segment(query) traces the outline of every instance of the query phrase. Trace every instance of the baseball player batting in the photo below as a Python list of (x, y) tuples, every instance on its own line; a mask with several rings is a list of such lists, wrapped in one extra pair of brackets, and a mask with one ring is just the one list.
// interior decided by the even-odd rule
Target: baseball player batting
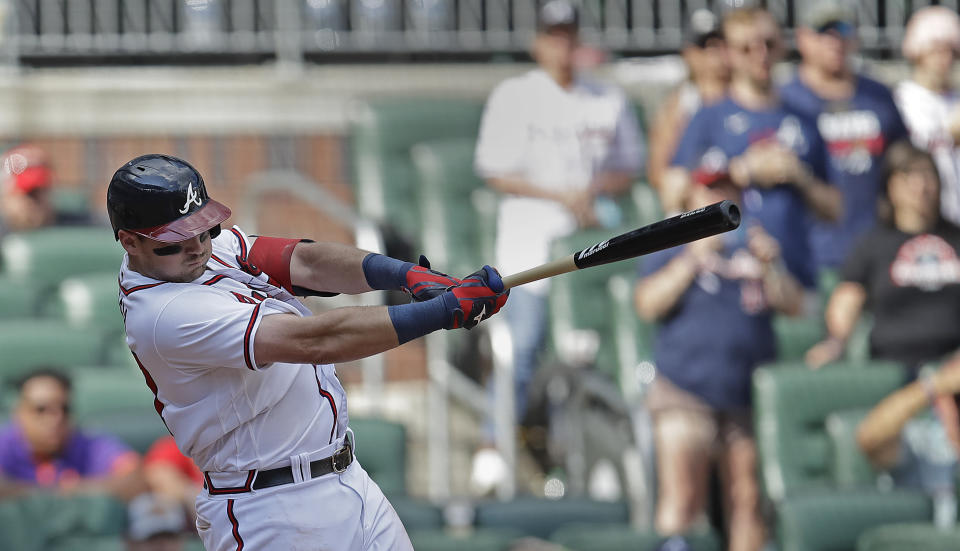
[[(332, 363), (374, 355), (439, 329), (470, 328), (499, 311), (509, 296), (498, 273), (487, 265), (462, 280), (414, 264), (338, 244), (245, 235), (238, 227), (220, 231), (231, 210), (208, 196), (202, 177), (187, 161), (164, 155), (147, 155), (133, 159), (115, 172), (108, 187), (107, 207), (114, 234), (125, 250), (119, 278), (120, 302), (128, 344), (155, 398), (154, 405), (182, 451), (204, 472), (205, 485), (196, 500), (197, 529), (207, 550), (276, 549), (358, 550), (363, 549), (413, 549), (408, 536), (392, 506), (354, 457), (345, 396)], [(373, 290), (405, 290), (415, 301), (405, 305), (339, 308), (313, 316), (294, 295), (367, 292)]]

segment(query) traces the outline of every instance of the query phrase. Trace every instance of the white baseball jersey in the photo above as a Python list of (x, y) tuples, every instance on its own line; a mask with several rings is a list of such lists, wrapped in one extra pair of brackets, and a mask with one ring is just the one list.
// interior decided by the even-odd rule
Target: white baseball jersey
[(910, 80), (899, 83), (894, 92), (895, 100), (910, 134), (911, 141), (918, 147), (927, 151), (933, 156), (941, 181), (941, 211), (944, 217), (955, 224), (960, 224), (960, 144), (955, 144), (948, 126), (954, 115), (954, 111), (960, 107), (960, 97), (953, 91), (942, 94), (936, 93)]
[[(335, 550), (372, 549), (413, 549), (396, 512), (356, 460), (343, 472), (311, 478), (310, 461), (329, 457), (343, 445), (348, 423), (345, 394), (332, 365), (259, 363), (253, 345), (262, 317), (273, 314), (311, 315), (298, 300), (246, 261), (252, 243), (236, 226), (212, 240), (212, 256), (203, 275), (189, 284), (157, 281), (131, 270), (125, 255), (120, 274), (120, 305), (126, 326), (127, 342), (155, 396), (155, 406), (183, 453), (192, 458), (205, 475), (205, 489), (196, 497), (197, 529), (208, 551), (251, 549), (312, 549)], [(290, 467), (293, 483), (254, 490), (258, 471)]]
[[(506, 80), (495, 88), (486, 105), (476, 151), (475, 168), (480, 177), (519, 176), (537, 186), (557, 190), (578, 190), (587, 188), (596, 175), (605, 171), (636, 173), (641, 169), (644, 148), (635, 117), (622, 92), (615, 88), (578, 77), (569, 89), (562, 88), (542, 70), (536, 69), (524, 75)], [(553, 201), (524, 197), (506, 197), (500, 203), (497, 246), (497, 267), (503, 273), (515, 273), (547, 261), (550, 241), (573, 231), (577, 226), (575, 218), (566, 208)], [(540, 292), (547, 291), (547, 279), (529, 284), (525, 288)]]
[(324, 448), (343, 435), (347, 427), (346, 398), (332, 365), (258, 364), (254, 350), (253, 341), (263, 316), (276, 313), (310, 315), (310, 311), (288, 292), (269, 283), (267, 274), (254, 275), (242, 270), (251, 243), (237, 227), (213, 239), (213, 254), (202, 277), (190, 283), (159, 282), (129, 269), (125, 255), (120, 276), (120, 303), (125, 322), (127, 342), (156, 396), (155, 405), (182, 452), (204, 471), (241, 471), (270, 468), (288, 463), (291, 456)]

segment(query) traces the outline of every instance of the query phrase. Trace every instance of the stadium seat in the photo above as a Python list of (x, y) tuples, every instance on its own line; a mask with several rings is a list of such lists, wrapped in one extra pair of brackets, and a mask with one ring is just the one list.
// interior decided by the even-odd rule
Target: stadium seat
[(62, 368), (69, 371), (72, 367), (102, 365), (104, 357), (103, 341), (100, 332), (91, 328), (72, 327), (59, 320), (9, 320), (0, 322), (0, 380), (7, 383), (35, 367), (43, 365)]
[(619, 381), (626, 397), (632, 396), (640, 391), (641, 377), (636, 371), (642, 362), (653, 362), (653, 340), (655, 329), (654, 325), (639, 318), (634, 308), (633, 292), (636, 279), (636, 275), (616, 274), (609, 279), (608, 288), (610, 293), (612, 310), (612, 338), (620, 371)]
[(411, 148), (414, 144), (427, 141), (460, 138), (476, 138), (484, 103), (479, 100), (419, 97), (402, 98), (382, 98), (358, 104), (352, 116), (350, 134), (353, 180), (360, 214), (392, 228), (409, 243), (417, 246), (420, 233), (420, 208), (416, 189), (418, 182), (410, 155)]
[(572, 523), (607, 524), (625, 524), (629, 523), (628, 506), (621, 502), (602, 502), (578, 498), (568, 498), (553, 500), (520, 497), (508, 502), (491, 502), (478, 504), (475, 511), (475, 525), (479, 528), (513, 529), (521, 532), (525, 535), (546, 539), (557, 530)]
[(123, 250), (115, 241), (108, 228), (98, 227), (53, 227), (33, 231), (7, 235), (0, 244), (0, 255), (4, 272), (7, 276), (21, 281), (27, 280), (50, 290), (67, 277), (92, 272), (119, 271)]
[(84, 274), (66, 278), (59, 285), (53, 297), (45, 308), (45, 314), (63, 319), (70, 325), (80, 327), (95, 327), (101, 329), (104, 335), (118, 335), (124, 331), (123, 321), (118, 304), (118, 280), (116, 271)]
[[(658, 551), (662, 549), (679, 548), (679, 544), (674, 547), (664, 546), (664, 542), (669, 539), (652, 531), (639, 531), (629, 526), (619, 524), (609, 525), (599, 524), (595, 525), (575, 523), (559, 529), (551, 535), (550, 540), (572, 551)], [(688, 533), (683, 537), (691, 551), (720, 551), (722, 546), (718, 535), (711, 530)]]
[(480, 217), (471, 198), (472, 192), (486, 185), (474, 173), (473, 164), (475, 137), (468, 137), (421, 143), (415, 145), (412, 149), (412, 158), (419, 180), (418, 193), (422, 226), (421, 244), (424, 252), (436, 268), (459, 277), (470, 274), (485, 263), (492, 263), (493, 259), (484, 259), (480, 255), (482, 232), (494, 229), (482, 226)]
[(477, 529), (462, 533), (453, 533), (442, 530), (409, 530), (409, 535), (414, 548), (418, 551), (507, 551), (512, 548), (513, 542), (522, 537), (522, 533), (512, 530)]
[(822, 317), (805, 317), (799, 318), (780, 315), (774, 315), (774, 327), (777, 343), (777, 357), (779, 361), (803, 360), (806, 353), (810, 348), (824, 338), (825, 333), (824, 324)]
[(14, 279), (8, 276), (0, 276), (0, 320), (33, 317), (37, 315), (39, 303), (40, 293), (36, 286), (31, 281)]
[(44, 551), (127, 551), (127, 547), (125, 541), (122, 537), (114, 536), (74, 536), (61, 539), (44, 547)]
[(905, 375), (901, 368), (887, 364), (878, 364), (866, 369), (857, 369), (841, 366), (826, 367), (817, 371), (795, 367), (764, 367), (756, 370), (753, 379), (753, 394), (757, 444), (760, 457), (762, 483), (768, 496), (775, 502), (779, 502), (791, 494), (813, 488), (833, 488), (834, 484), (830, 476), (830, 452), (826, 424), (827, 416), (836, 411), (871, 407), (903, 383)]
[(856, 551), (900, 551), (904, 550), (929, 551), (955, 551), (960, 549), (960, 527), (946, 528), (940, 528), (928, 523), (894, 523), (873, 527), (863, 532), (856, 541)]
[[(35, 493), (18, 499), (14, 502), (19, 511), (20, 517), (29, 531), (35, 533), (32, 538), (40, 538), (40, 546), (31, 549), (87, 549), (82, 547), (65, 546), (74, 538), (92, 538), (88, 541), (102, 541), (103, 538), (120, 537), (124, 532), (126, 520), (126, 506), (121, 502), (105, 495), (81, 494), (70, 496), (48, 493)], [(24, 551), (29, 551), (31, 547), (23, 547)], [(35, 543), (32, 539), (27, 544)]]
[(140, 453), (144, 453), (156, 439), (169, 434), (154, 405), (154, 397), (140, 372), (131, 370), (103, 368), (85, 368), (75, 372), (72, 400), (77, 424), (88, 431), (116, 436)]
[(378, 418), (365, 418), (351, 417), (350, 424), (356, 439), (356, 456), (363, 467), (387, 496), (406, 495), (406, 428), (401, 424)]
[(830, 450), (829, 471), (834, 484), (843, 488), (875, 486), (877, 473), (859, 448), (856, 436), (859, 425), (869, 410), (861, 408), (837, 411), (829, 414), (826, 419), (826, 428), (830, 443)]
[(648, 184), (644, 182), (637, 182), (631, 189), (631, 198), (636, 210), (634, 224), (641, 226), (653, 223), (664, 218), (662, 207), (660, 200), (655, 190)]
[[(596, 359), (596, 367), (618, 382), (620, 376), (613, 336), (612, 302), (608, 290), (608, 282), (615, 274), (635, 275), (635, 264), (631, 262), (620, 262), (565, 274), (552, 278), (549, 297), (550, 313), (550, 340), (555, 353), (560, 354), (559, 343), (570, 342), (578, 329), (594, 333), (599, 341)], [(582, 230), (563, 238), (555, 240), (551, 247), (550, 258), (559, 258), (590, 246), (618, 233), (618, 230), (600, 229)]]
[[(834, 551), (844, 549), (854, 549), (861, 534), (870, 528), (893, 522), (923, 522), (932, 519), (932, 505), (927, 497), (919, 493), (898, 491), (883, 493), (876, 491), (847, 491), (841, 492), (814, 493), (792, 496), (779, 506), (777, 520), (779, 551)], [(899, 547), (898, 549), (914, 549), (927, 551), (927, 547)]]

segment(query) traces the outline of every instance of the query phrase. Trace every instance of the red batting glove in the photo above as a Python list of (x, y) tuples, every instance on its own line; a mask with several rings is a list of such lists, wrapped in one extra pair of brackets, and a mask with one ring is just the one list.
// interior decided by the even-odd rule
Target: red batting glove
[(495, 269), (485, 265), (482, 269), (464, 278), (459, 285), (450, 290), (457, 301), (457, 306), (454, 310), (451, 325), (447, 329), (465, 328), (470, 329), (499, 311), (506, 302), (509, 295), (509, 290), (504, 290), (503, 282), (499, 274)]
[(461, 280), (443, 273), (431, 270), (429, 261), (421, 254), (419, 265), (414, 266), (406, 273), (406, 283), (402, 290), (410, 294), (414, 302), (422, 302), (436, 297), (456, 286), (461, 284)]

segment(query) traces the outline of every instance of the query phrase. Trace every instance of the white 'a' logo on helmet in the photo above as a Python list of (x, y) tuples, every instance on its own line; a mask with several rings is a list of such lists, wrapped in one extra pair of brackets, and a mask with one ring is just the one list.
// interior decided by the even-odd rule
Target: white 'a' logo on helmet
[(188, 186), (187, 193), (186, 192), (187, 197), (186, 201), (183, 207), (178, 211), (182, 214), (186, 214), (188, 211), (191, 203), (194, 203), (198, 206), (202, 206), (202, 200), (198, 193), (195, 191), (191, 182)]

